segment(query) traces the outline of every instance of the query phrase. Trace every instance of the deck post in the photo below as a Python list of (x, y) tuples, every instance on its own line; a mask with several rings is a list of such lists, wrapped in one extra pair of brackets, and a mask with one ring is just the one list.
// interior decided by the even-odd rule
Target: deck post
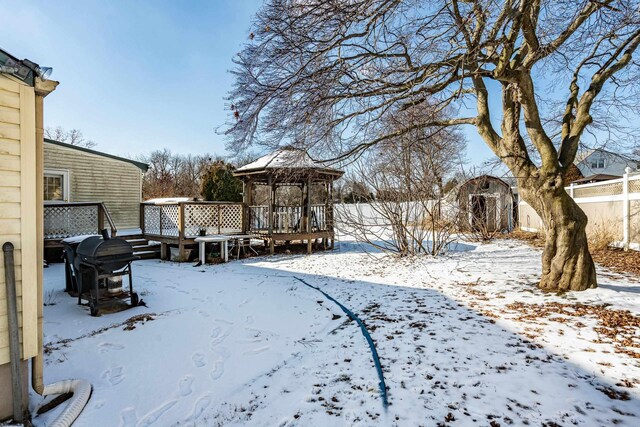
[(168, 258), (168, 244), (165, 242), (161, 242), (161, 251), (160, 256), (161, 260), (167, 260)]
[(104, 211), (101, 205), (99, 204), (96, 206), (98, 210), (98, 234), (100, 234), (104, 228)]
[(268, 227), (269, 236), (272, 236), (274, 232), (275, 210), (276, 196), (276, 187), (271, 174), (268, 177), (269, 194), (268, 217), (269, 222)]
[(312, 247), (314, 240), (315, 239), (308, 238), (307, 241), (307, 252), (308, 254), (312, 254)]
[(253, 203), (253, 180), (249, 179), (245, 181), (243, 179), (243, 201), (244, 205), (243, 208), (243, 212), (242, 225), (244, 233), (249, 233), (251, 226), (251, 207)]
[(327, 210), (325, 214), (326, 218), (326, 227), (329, 232), (330, 236), (329, 248), (332, 250), (334, 249), (335, 232), (334, 227), (334, 212), (333, 185), (333, 181), (328, 182), (328, 199)]
[(309, 175), (307, 178), (306, 189), (307, 187), (306, 194), (306, 232), (309, 233), (312, 231), (311, 228), (311, 219), (312, 215), (311, 210), (311, 178)]
[(184, 251), (185, 247), (184, 242), (185, 234), (184, 223), (185, 225), (184, 216), (184, 202), (180, 202), (178, 212), (178, 243), (179, 252), (178, 254), (179, 262), (184, 262)]
[(269, 247), (270, 253), (272, 256), (275, 252), (275, 243), (273, 238), (269, 239)]
[(141, 203), (140, 205), (139, 218), (139, 222), (143, 237), (145, 233), (145, 205)]

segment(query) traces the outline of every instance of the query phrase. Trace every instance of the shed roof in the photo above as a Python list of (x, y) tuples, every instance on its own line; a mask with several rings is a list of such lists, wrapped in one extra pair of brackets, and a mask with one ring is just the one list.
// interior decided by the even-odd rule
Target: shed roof
[(63, 147), (72, 149), (96, 155), (106, 157), (112, 159), (129, 163), (134, 165), (140, 169), (144, 172), (148, 171), (149, 166), (148, 164), (125, 158), (94, 150), (76, 145), (74, 145), (46, 138), (44, 138), (45, 143), (49, 143)]
[(290, 147), (284, 147), (276, 150), (250, 163), (239, 168), (234, 171), (235, 176), (242, 176), (255, 175), (263, 173), (294, 173), (298, 174), (309, 173), (318, 173), (326, 175), (332, 175), (339, 178), (344, 172), (341, 170), (329, 167), (326, 163), (312, 159), (307, 152), (301, 149)]
[(444, 197), (450, 200), (458, 198), (458, 194), (463, 187), (477, 181), (494, 181), (504, 185), (504, 187), (510, 191), (512, 191), (510, 185), (502, 179), (491, 175), (485, 174), (470, 178), (458, 184), (449, 191)]

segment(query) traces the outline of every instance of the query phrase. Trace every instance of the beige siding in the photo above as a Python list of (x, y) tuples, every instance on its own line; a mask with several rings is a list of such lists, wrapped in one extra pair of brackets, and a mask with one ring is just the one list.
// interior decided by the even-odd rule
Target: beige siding
[(99, 201), (104, 202), (118, 229), (139, 228), (139, 205), (141, 201), (141, 187), (142, 171), (136, 166), (130, 163), (82, 151), (45, 142), (44, 147), (44, 161), (45, 169), (66, 170), (70, 174), (69, 198), (71, 202), (92, 202)]
[[(37, 351), (37, 272), (38, 264), (36, 251), (37, 237), (35, 233), (36, 227), (35, 139), (35, 94), (32, 88), (0, 73), (0, 245), (10, 241), (16, 247), (15, 256), (20, 332), (20, 337), (22, 344), (22, 357), (26, 359), (35, 356)], [(7, 310), (4, 258), (0, 256), (0, 326), (0, 365), (9, 362)]]

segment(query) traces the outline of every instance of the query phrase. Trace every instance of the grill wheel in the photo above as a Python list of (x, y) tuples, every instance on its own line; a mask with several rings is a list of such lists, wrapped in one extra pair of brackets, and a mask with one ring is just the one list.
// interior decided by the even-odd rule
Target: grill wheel
[(91, 316), (96, 317), (99, 315), (99, 309), (93, 301), (92, 300), (89, 304), (90, 312)]

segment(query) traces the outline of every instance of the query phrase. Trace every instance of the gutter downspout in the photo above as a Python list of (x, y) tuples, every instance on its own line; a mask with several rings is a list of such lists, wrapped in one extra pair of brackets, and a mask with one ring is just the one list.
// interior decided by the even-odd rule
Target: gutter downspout
[(43, 112), (44, 98), (55, 89), (59, 83), (51, 80), (44, 80), (36, 77), (34, 86), (35, 90), (36, 148), (36, 183), (40, 183), (36, 188), (37, 211), (36, 215), (37, 255), (40, 265), (37, 271), (37, 330), (38, 354), (32, 360), (32, 387), (39, 395), (44, 396), (56, 394), (62, 394), (72, 392), (73, 396), (67, 406), (53, 422), (50, 427), (68, 427), (74, 422), (84, 408), (90, 397), (92, 389), (91, 385), (83, 380), (66, 380), (45, 386), (43, 378), (43, 366), (44, 362), (43, 345), (43, 275), (42, 260), (44, 260), (44, 238), (43, 221), (44, 217), (43, 210), (44, 190), (42, 185), (44, 172), (44, 127)]
[(5, 280), (9, 334), (9, 343), (11, 370), (13, 416), (14, 422), (23, 423), (23, 408), (22, 404), (23, 392), (23, 387), (22, 374), (20, 366), (21, 356), (19, 336), (19, 328), (17, 312), (17, 297), (15, 275), (14, 250), (14, 246), (10, 241), (3, 244), (2, 249), (4, 257)]
[[(42, 183), (44, 178), (44, 123), (43, 110), (44, 98), (50, 93), (54, 91), (59, 82), (48, 80), (42, 80), (36, 77), (35, 86), (35, 109), (36, 131), (36, 163), (35, 167), (36, 175), (36, 183)], [(38, 355), (32, 359), (32, 387), (38, 394), (43, 395), (44, 391), (43, 373), (43, 270), (40, 266), (37, 272), (37, 327)], [(36, 192), (37, 207), (36, 222), (36, 235), (38, 236), (37, 249), (37, 255), (39, 262), (44, 259), (44, 237), (43, 222), (44, 218), (43, 209), (43, 203), (44, 197), (42, 185), (36, 185)]]

